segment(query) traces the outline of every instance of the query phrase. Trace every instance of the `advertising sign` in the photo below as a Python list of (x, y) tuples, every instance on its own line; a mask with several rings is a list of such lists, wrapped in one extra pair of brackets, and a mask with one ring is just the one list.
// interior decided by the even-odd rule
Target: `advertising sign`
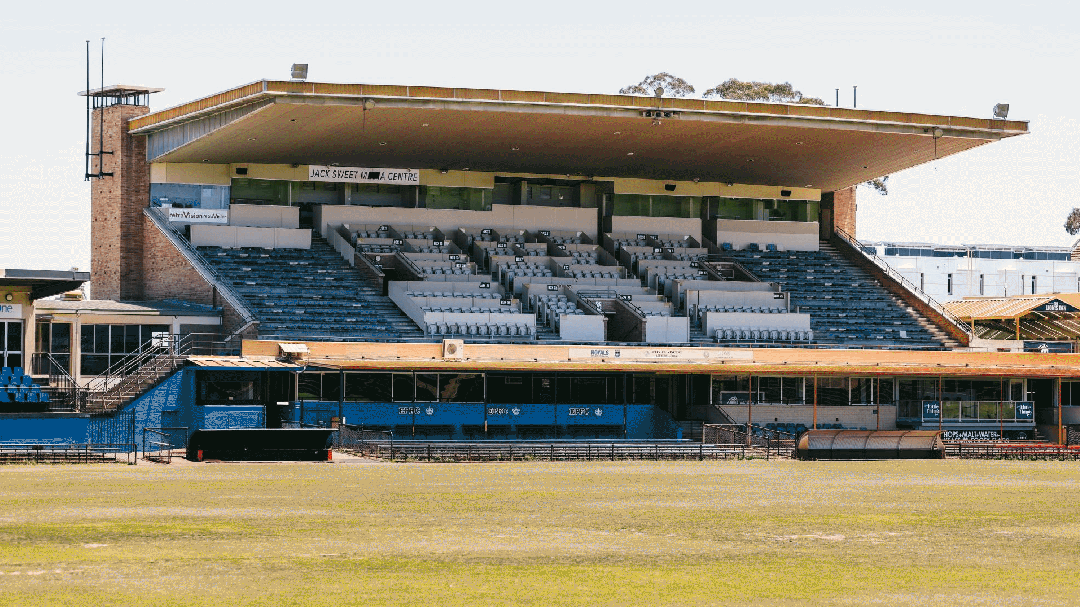
[(327, 166), (309, 165), (309, 181), (356, 183), (414, 185), (419, 185), (419, 171), (415, 169), (395, 169)]
[(178, 208), (174, 207), (167, 208), (169, 222), (194, 223), (203, 223), (228, 224), (228, 210), (224, 209)]

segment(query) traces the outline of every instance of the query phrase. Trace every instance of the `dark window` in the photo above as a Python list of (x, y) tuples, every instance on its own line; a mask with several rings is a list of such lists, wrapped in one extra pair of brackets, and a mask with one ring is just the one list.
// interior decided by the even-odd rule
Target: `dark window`
[(415, 376), (415, 400), (418, 402), (434, 402), (438, 400), (438, 374), (430, 373), (417, 373)]
[(339, 372), (328, 372), (322, 374), (322, 393), (321, 400), (330, 401), (339, 401), (341, 396), (340, 383), (341, 378)]
[(749, 397), (749, 376), (713, 376), (713, 403), (718, 405), (741, 404), (746, 404)]
[(321, 400), (322, 374), (317, 372), (305, 372), (300, 374), (298, 382), (299, 384), (297, 398), (300, 400)]
[(516, 374), (510, 375), (488, 374), (486, 379), (487, 391), (487, 402), (497, 404), (532, 403), (532, 389), (531, 374)]
[(804, 385), (803, 377), (784, 377), (782, 380), (782, 402), (785, 404), (801, 404), (805, 401), (803, 395)]
[(345, 400), (359, 402), (391, 402), (393, 393), (392, 375), (388, 373), (350, 373), (345, 374)]
[(484, 402), (484, 376), (480, 374), (440, 374), (439, 398), (440, 402), (470, 402), (477, 403)]
[(818, 404), (822, 406), (840, 406), (849, 404), (848, 383), (848, 378), (840, 377), (818, 377)]
[(415, 394), (415, 384), (413, 374), (409, 373), (393, 373), (393, 401), (398, 402), (413, 402)]
[(632, 393), (629, 401), (634, 404), (651, 404), (654, 402), (653, 387), (653, 376), (649, 375), (642, 375), (634, 375), (631, 384)]

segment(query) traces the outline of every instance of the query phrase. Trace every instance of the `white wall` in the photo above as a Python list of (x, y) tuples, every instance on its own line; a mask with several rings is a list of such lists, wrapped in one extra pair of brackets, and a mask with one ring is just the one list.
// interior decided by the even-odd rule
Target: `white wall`
[(819, 247), (819, 227), (817, 222), (767, 221), (745, 220), (716, 220), (716, 233), (704, 235), (718, 246), (730, 242), (735, 250), (741, 250), (751, 243), (756, 243), (763, 251), (769, 243), (774, 244), (781, 250), (804, 251), (817, 251)]
[[(998, 297), (1031, 294), (1031, 276), (1036, 275), (1036, 294), (1063, 293), (1079, 293), (1080, 262), (1037, 260), (1001, 260), (959, 257), (883, 256), (883, 260), (918, 287), (921, 273), (925, 292), (940, 302), (957, 300), (967, 297)], [(948, 292), (948, 274), (953, 274), (953, 293)], [(983, 293), (979, 289), (981, 274), (984, 280)]]
[(311, 249), (311, 230), (302, 229), (268, 228), (192, 224), (190, 242), (195, 246), (214, 246), (226, 248), (250, 247), (255, 248), (286, 248)]

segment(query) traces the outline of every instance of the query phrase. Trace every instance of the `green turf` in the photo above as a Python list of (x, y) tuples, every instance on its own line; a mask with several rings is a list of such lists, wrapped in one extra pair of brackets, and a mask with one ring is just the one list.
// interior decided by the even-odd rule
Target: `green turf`
[(0, 466), (0, 605), (441, 605), (1080, 605), (1080, 524), (1076, 513), (1080, 486), (1080, 465), (1060, 462), (955, 461), (823, 463), (746, 461), (738, 462), (618, 463), (391, 464)]

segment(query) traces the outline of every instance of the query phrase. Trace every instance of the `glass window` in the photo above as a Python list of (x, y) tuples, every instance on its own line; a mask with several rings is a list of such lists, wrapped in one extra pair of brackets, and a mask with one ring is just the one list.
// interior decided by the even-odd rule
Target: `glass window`
[(97, 325), (81, 325), (80, 347), (82, 354), (92, 353), (96, 352), (95, 345), (95, 329)]
[(651, 404), (654, 402), (653, 387), (653, 376), (649, 375), (635, 374), (632, 379), (631, 386), (632, 393), (629, 401), (634, 404)]
[(486, 379), (486, 388), (487, 402), (498, 404), (526, 403), (531, 402), (531, 374), (526, 374), (487, 374)]
[(713, 392), (713, 403), (718, 405), (739, 404), (746, 404), (749, 397), (749, 376), (719, 376), (713, 376), (712, 388)]
[(99, 375), (105, 373), (109, 366), (109, 355), (87, 353), (83, 352), (80, 361), (80, 373), (83, 375)]
[(432, 209), (451, 209), (487, 211), (491, 209), (492, 191), (481, 188), (425, 186), (419, 186), (419, 195), (422, 206)]
[(21, 353), (23, 349), (23, 334), (21, 321), (5, 322), (6, 326), (6, 348), (9, 353)]
[(877, 388), (875, 396), (877, 404), (886, 405), (894, 404), (895, 400), (894, 393), (894, 380), (891, 378), (885, 378), (883, 379), (878, 379)]
[(322, 374), (317, 372), (304, 372), (299, 374), (297, 400), (321, 400)]
[(873, 404), (873, 400), (874, 378), (850, 378), (851, 387), (850, 394), (850, 400), (851, 404)]
[(782, 402), (782, 382), (780, 377), (761, 377), (754, 380), (757, 385), (758, 397), (759, 402), (774, 404)]
[(440, 374), (440, 402), (472, 402), (477, 403), (484, 402), (484, 376), (480, 374), (445, 374)]
[(415, 381), (412, 373), (393, 373), (393, 400), (396, 402), (413, 402), (415, 395)]
[(55, 353), (70, 353), (71, 349), (71, 323), (51, 323), (51, 329), (50, 352)]
[(393, 391), (392, 375), (388, 373), (358, 373), (348, 372), (345, 376), (345, 400), (357, 402), (391, 402)]
[(782, 380), (782, 402), (785, 404), (802, 404), (804, 401), (804, 378), (798, 377), (784, 377)]
[(840, 406), (849, 404), (849, 385), (848, 378), (842, 377), (818, 377), (818, 405), (823, 406)]
[(231, 180), (230, 195), (230, 203), (276, 205), (287, 205), (289, 198), (289, 181), (235, 178)]
[(339, 372), (327, 372), (322, 374), (322, 393), (321, 400), (330, 401), (339, 401), (341, 396), (340, 384), (341, 378)]
[(415, 400), (418, 402), (434, 402), (438, 400), (438, 374), (430, 373), (418, 373), (414, 375), (415, 391)]

